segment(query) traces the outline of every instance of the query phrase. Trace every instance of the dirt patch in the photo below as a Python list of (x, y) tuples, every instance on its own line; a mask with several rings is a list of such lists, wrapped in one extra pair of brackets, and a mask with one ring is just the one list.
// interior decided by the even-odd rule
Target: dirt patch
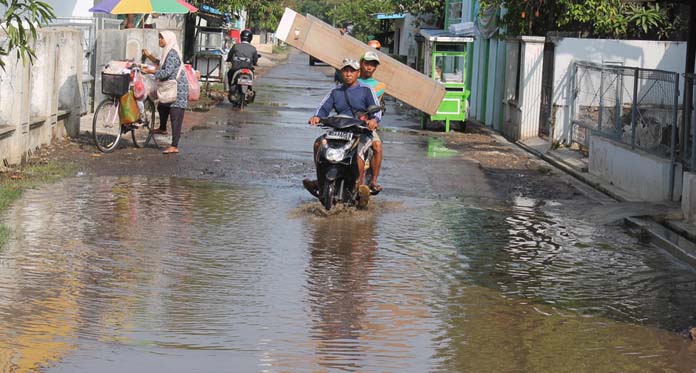
[(551, 167), (545, 162), (520, 149), (506, 141), (502, 142), (491, 135), (488, 129), (475, 124), (467, 124), (466, 132), (435, 133), (436, 135), (442, 137), (449, 149), (455, 150), (460, 153), (462, 157), (478, 164), (488, 179), (497, 186), (497, 191), (509, 197), (520, 196), (543, 199), (572, 199), (582, 195), (574, 186), (567, 182), (567, 176), (560, 171)]

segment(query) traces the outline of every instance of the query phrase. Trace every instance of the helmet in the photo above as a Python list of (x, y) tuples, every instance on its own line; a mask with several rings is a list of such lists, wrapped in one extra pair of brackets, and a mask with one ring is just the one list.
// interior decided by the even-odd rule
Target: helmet
[(378, 50), (381, 48), (381, 43), (377, 40), (373, 39), (368, 42), (367, 45)]
[(240, 34), (240, 40), (243, 42), (251, 42), (253, 35), (251, 31), (249, 30), (243, 30)]

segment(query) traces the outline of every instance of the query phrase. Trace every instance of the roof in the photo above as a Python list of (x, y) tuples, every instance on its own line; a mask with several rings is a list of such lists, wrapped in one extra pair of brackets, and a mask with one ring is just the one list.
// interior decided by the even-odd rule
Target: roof
[(378, 13), (375, 15), (376, 19), (381, 20), (401, 19), (405, 18), (405, 14), (402, 13), (398, 14), (392, 14)]
[(473, 36), (456, 35), (452, 33), (447, 30), (427, 29), (421, 29), (420, 34), (427, 40), (431, 42), (463, 42), (461, 43), (470, 42), (475, 41)]

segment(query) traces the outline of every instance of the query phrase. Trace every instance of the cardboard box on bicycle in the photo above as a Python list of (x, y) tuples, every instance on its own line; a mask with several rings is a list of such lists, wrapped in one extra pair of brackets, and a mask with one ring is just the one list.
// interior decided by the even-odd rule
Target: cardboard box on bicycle
[[(338, 69), (343, 59), (347, 57), (358, 59), (365, 51), (374, 50), (358, 40), (348, 35), (342, 35), (339, 30), (310, 15), (304, 17), (287, 7), (276, 31), (276, 36), (290, 45)], [(380, 58), (380, 65), (373, 77), (386, 85), (386, 93), (428, 114), (435, 114), (445, 94), (445, 88), (441, 84), (381, 52), (377, 51)]]

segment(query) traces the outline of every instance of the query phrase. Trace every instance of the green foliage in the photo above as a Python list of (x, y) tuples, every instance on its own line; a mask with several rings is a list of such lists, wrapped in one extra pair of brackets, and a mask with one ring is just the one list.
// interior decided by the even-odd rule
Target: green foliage
[(200, 0), (191, 2), (195, 5), (206, 4), (224, 12), (232, 12), (244, 9), (248, 15), (248, 27), (255, 27), (261, 30), (275, 30), (279, 21), (282, 16), (285, 7), (294, 7), (298, 1), (290, 0)]
[(375, 17), (375, 13), (397, 13), (408, 12), (417, 16), (436, 15), (438, 26), (443, 27), (445, 2), (440, 0), (309, 0), (200, 0), (192, 2), (196, 5), (204, 3), (227, 12), (244, 9), (248, 12), (249, 20), (249, 25), (264, 30), (275, 30), (286, 6), (302, 14), (310, 14), (336, 27), (341, 27), (347, 22), (353, 22), (353, 36), (364, 41), (381, 31), (379, 23)]
[(444, 22), (446, 0), (392, 0), (394, 12), (407, 12), (415, 16), (419, 21), (423, 21), (425, 16), (434, 15), (438, 18), (434, 21), (434, 26), (438, 28), (444, 28)]
[(507, 12), (501, 21), (510, 35), (544, 35), (549, 31), (577, 32), (580, 36), (604, 38), (649, 38), (670, 39), (679, 38), (686, 30), (678, 4), (666, 4), (661, 7), (655, 2), (630, 3), (622, 0), (559, 0), (550, 2), (543, 0), (481, 0), (482, 7), (505, 7)]
[(634, 5), (628, 5), (628, 22), (633, 24), (645, 34), (647, 34), (649, 29), (659, 27), (666, 22), (660, 10), (659, 5), (657, 3), (652, 6), (645, 7)]
[(0, 29), (7, 37), (6, 42), (0, 45), (0, 66), (4, 71), (5, 67), (4, 58), (8, 56), (12, 51), (16, 51), (16, 58), (24, 63), (33, 61), (36, 56), (31, 45), (33, 41), (37, 38), (37, 28), (47, 24), (51, 20), (56, 17), (51, 6), (43, 2), (35, 0), (0, 0), (0, 9), (5, 9), (4, 15), (0, 16)]

